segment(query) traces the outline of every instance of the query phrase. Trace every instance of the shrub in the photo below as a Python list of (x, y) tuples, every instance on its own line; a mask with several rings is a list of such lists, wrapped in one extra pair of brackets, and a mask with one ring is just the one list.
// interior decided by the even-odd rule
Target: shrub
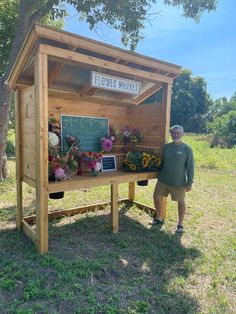
[(226, 147), (230, 148), (236, 145), (236, 110), (232, 110), (234, 111), (229, 111), (228, 113), (216, 118), (214, 121), (208, 124), (208, 130), (213, 134), (213, 138), (211, 142), (211, 147), (217, 146)]
[(6, 152), (8, 157), (12, 157), (15, 156), (15, 130), (11, 129), (8, 131), (7, 138), (7, 143)]

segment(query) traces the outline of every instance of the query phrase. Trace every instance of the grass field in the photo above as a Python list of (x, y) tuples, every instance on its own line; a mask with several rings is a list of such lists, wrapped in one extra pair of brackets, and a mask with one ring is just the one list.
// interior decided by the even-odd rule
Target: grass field
[[(50, 252), (43, 256), (38, 255), (34, 245), (26, 236), (15, 229), (15, 219), (16, 201), (14, 171), (14, 160), (9, 161), (10, 171), (10, 178), (0, 184), (0, 313), (28, 314), (35, 313), (104, 313), (108, 314), (165, 313), (210, 313), (214, 314), (229, 313), (236, 313), (236, 239), (235, 235), (236, 219), (236, 149), (210, 149), (203, 136), (189, 135), (184, 138), (193, 148), (196, 161), (196, 175), (193, 191), (187, 194), (187, 210), (185, 222), (186, 231), (181, 238), (174, 233), (177, 220), (176, 204), (168, 201), (168, 212), (165, 228), (161, 230), (149, 225), (151, 217), (135, 207), (120, 206), (120, 226), (119, 233), (115, 235), (111, 234), (110, 216), (110, 208), (99, 211), (53, 221), (49, 224)], [(50, 210), (65, 208), (109, 200), (109, 187), (96, 189), (67, 192), (63, 200), (50, 201)], [(137, 201), (153, 206), (152, 195), (156, 180), (152, 180), (147, 187), (136, 187)], [(35, 213), (34, 190), (24, 185), (24, 196), (25, 215)], [(119, 189), (120, 197), (127, 197), (127, 185), (121, 185)]]

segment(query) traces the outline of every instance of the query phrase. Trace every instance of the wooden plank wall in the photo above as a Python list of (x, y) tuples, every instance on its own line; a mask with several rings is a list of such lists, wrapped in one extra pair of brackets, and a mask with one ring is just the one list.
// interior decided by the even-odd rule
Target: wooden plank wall
[(153, 150), (162, 151), (163, 143), (163, 130), (165, 129), (165, 125), (163, 125), (164, 121), (163, 122), (162, 103), (153, 103), (151, 104), (142, 104), (135, 106), (131, 107), (130, 112), (131, 119), (130, 122), (133, 128), (137, 128), (141, 130), (144, 136), (141, 144), (136, 145), (138, 150)]
[[(110, 104), (104, 104), (91, 102), (87, 102), (60, 98), (49, 96), (49, 117), (52, 116), (59, 120), (61, 115), (63, 114), (83, 116), (100, 117), (109, 118), (109, 123), (113, 126), (119, 130), (130, 124), (129, 114), (130, 110), (129, 109), (130, 105), (124, 106), (125, 105), (119, 106), (112, 104), (112, 98)], [(122, 145), (116, 147), (117, 168), (120, 169), (122, 166), (125, 155), (120, 152)]]
[(23, 181), (28, 181), (27, 178), (35, 180), (35, 116), (34, 93), (34, 86), (29, 86), (21, 89), (21, 107), (19, 112), (21, 117), (22, 141), (22, 163)]
[(89, 102), (84, 102), (66, 99), (57, 98), (49, 97), (49, 116), (52, 115), (59, 120), (61, 114), (88, 116), (101, 117), (108, 118), (110, 119), (109, 123), (117, 128), (121, 128), (128, 124), (128, 106), (112, 106), (112, 99), (110, 104), (101, 104)]

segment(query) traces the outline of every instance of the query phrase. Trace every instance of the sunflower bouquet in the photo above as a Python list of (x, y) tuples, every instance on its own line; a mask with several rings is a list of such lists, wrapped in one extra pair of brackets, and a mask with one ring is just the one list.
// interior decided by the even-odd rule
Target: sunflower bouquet
[(155, 171), (159, 170), (161, 162), (160, 158), (156, 152), (143, 152), (139, 151), (141, 152), (129, 152), (126, 156), (125, 161), (124, 159), (123, 170), (126, 171), (130, 172), (149, 171)]

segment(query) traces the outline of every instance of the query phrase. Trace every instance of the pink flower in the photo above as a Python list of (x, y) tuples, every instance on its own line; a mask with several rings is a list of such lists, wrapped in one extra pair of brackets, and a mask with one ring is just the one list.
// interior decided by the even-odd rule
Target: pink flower
[(108, 138), (106, 138), (102, 143), (102, 149), (107, 152), (110, 152), (112, 149), (113, 144), (111, 140)]
[(96, 165), (96, 161), (92, 160), (94, 161), (89, 161), (88, 165), (89, 169), (92, 169), (90, 170), (94, 169), (95, 165)]
[(59, 180), (62, 180), (64, 178), (65, 174), (64, 168), (63, 170), (60, 166), (59, 169), (58, 167), (55, 171), (55, 178)]

